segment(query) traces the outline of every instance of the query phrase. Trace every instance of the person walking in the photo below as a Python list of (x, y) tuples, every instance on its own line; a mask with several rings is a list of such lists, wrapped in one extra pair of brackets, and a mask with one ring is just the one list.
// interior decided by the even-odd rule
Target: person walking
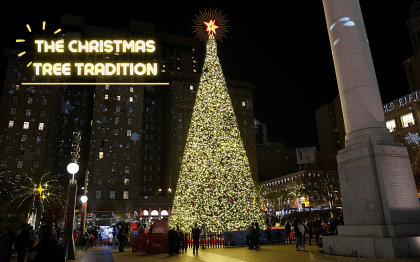
[(198, 225), (196, 222), (195, 225), (193, 229), (192, 230), (193, 246), (193, 254), (197, 253), (198, 255), (199, 244), (199, 240), (201, 231), (198, 227)]
[(299, 231), (301, 236), (300, 243), (300, 245), (302, 250), (305, 250), (305, 238), (306, 230), (305, 226), (300, 219), (298, 222)]
[(294, 233), (296, 241), (296, 251), (300, 251), (299, 247), (300, 245), (301, 238), (301, 234), (299, 230), (299, 221), (297, 221), (296, 223), (295, 221), (294, 228)]
[(117, 236), (117, 238), (119, 242), (119, 252), (124, 252), (124, 247), (126, 238), (125, 231), (122, 227)]
[(319, 242), (320, 228), (319, 220), (315, 217), (313, 222), (312, 222), (314, 234), (315, 236), (315, 242), (317, 243)]
[(173, 254), (177, 233), (174, 229), (175, 228), (170, 228), (170, 229), (167, 234), (167, 236), (169, 244), (169, 249), (168, 254), (172, 256)]
[(270, 226), (267, 226), (265, 231), (267, 238), (269, 244), (271, 244), (272, 240), (271, 239), (271, 231)]
[(183, 239), (183, 233), (181, 229), (180, 231), (179, 225), (176, 225), (176, 230), (177, 236), (176, 234), (175, 249), (175, 254), (180, 254), (181, 244), (183, 243), (181, 243)]
[(287, 221), (285, 227), (285, 243), (289, 243), (291, 242), (290, 239), (291, 230), (291, 226), (289, 222), (290, 221)]
[(82, 246), (81, 250), (83, 250), (83, 247), (86, 246), (86, 251), (88, 248), (88, 242), (90, 238), (90, 237), (88, 233), (89, 232), (85, 232), (83, 236), (82, 242)]
[(18, 236), (15, 242), (15, 247), (17, 250), (17, 262), (24, 262), (25, 258), (26, 251), (29, 247), (29, 245), (30, 233), (28, 224), (23, 224), (23, 228), (21, 233)]
[(205, 242), (207, 233), (207, 229), (205, 225), (206, 224), (202, 224), (200, 235), (200, 237), (202, 241), (202, 249), (205, 249)]
[(311, 220), (308, 220), (307, 224), (308, 232), (309, 243), (310, 247), (312, 245), (311, 242), (311, 241), (313, 237), (313, 224)]
[(259, 247), (260, 249), (259, 242), (259, 238), (261, 235), (260, 226), (259, 228), (259, 223), (257, 222), (255, 222), (255, 239), (254, 243), (256, 251)]
[(249, 249), (252, 250), (253, 250), (255, 238), (256, 231), (254, 227), (254, 223), (251, 223), (247, 230), (247, 232), (246, 241)]
[(113, 236), (113, 245), (117, 245), (117, 241), (118, 229), (116, 225), (113, 225), (113, 234), (112, 232)]
[(12, 237), (9, 235), (7, 230), (5, 230), (0, 238), (0, 262), (9, 262), (7, 259), (12, 240)]
[(42, 225), (38, 232), (38, 237), (40, 240), (39, 244), (36, 245), (31, 252), (28, 257), (28, 262), (64, 262), (65, 260), (64, 248), (59, 245), (52, 239), (52, 235), (53, 229), (50, 225)]

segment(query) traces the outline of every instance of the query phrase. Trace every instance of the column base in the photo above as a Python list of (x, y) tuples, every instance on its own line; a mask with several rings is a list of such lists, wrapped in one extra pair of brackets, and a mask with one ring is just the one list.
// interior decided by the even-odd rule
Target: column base
[(324, 254), (343, 256), (349, 256), (353, 250), (356, 250), (358, 257), (377, 258), (420, 258), (420, 236), (406, 237), (367, 237), (343, 236), (337, 235), (339, 236), (323, 236), (323, 248)]

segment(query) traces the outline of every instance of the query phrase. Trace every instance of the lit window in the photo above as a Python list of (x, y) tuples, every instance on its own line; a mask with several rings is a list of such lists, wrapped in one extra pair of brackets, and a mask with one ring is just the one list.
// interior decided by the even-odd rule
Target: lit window
[(194, 89), (193, 85), (190, 85), (190, 90), (194, 90)]
[(129, 97), (129, 102), (133, 102), (133, 97)]
[(116, 125), (119, 124), (120, 118), (119, 117), (115, 117), (115, 123)]
[(242, 101), (242, 106), (246, 106), (246, 105), (245, 101)]
[(115, 191), (110, 191), (110, 199), (115, 199)]
[(134, 87), (130, 87), (130, 92), (134, 92)]
[(166, 71), (163, 69), (160, 71), (164, 73)]
[(17, 161), (17, 168), (22, 168), (23, 166), (23, 161)]
[(121, 106), (116, 106), (116, 111), (114, 111), (119, 113), (121, 109)]
[(13, 128), (14, 122), (15, 121), (11, 120), (10, 119), (8, 127), (11, 128)]
[(103, 159), (103, 152), (99, 152), (99, 159)]
[(25, 117), (26, 116), (31, 116), (31, 110), (30, 109), (26, 109)]
[(406, 114), (400, 117), (401, 119), (401, 123), (404, 128), (407, 127), (411, 126), (415, 124), (415, 120), (412, 112), (407, 114)]
[(123, 194), (123, 199), (129, 199), (129, 191), (124, 191)]
[(27, 103), (30, 104), (32, 104), (33, 100), (33, 98), (32, 97), (28, 97)]
[(36, 142), (38, 143), (42, 141), (42, 136), (39, 136), (39, 134), (36, 138)]
[(121, 96), (117, 96), (117, 101), (120, 101), (121, 100)]
[(105, 85), (105, 90), (109, 90), (109, 85)]
[(131, 137), (131, 130), (127, 130), (127, 136)]
[(105, 98), (107, 101), (108, 97), (108, 94), (105, 94)]
[(103, 111), (106, 112), (107, 110), (107, 105), (103, 105)]
[(43, 130), (44, 128), (44, 123), (39, 123), (39, 130)]
[[(125, 166), (125, 173), (130, 173), (130, 167), (129, 166)], [(124, 179), (124, 183), (125, 185), (125, 181)]]
[(28, 129), (29, 127), (29, 122), (24, 122), (23, 129)]
[(396, 131), (397, 130), (396, 123), (395, 119), (393, 119), (388, 121), (387, 120), (386, 125), (390, 132)]

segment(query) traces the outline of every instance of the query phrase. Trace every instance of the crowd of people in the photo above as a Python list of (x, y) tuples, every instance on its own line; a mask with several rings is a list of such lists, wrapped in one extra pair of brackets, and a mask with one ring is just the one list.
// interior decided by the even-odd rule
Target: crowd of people
[[(28, 224), (23, 224), (20, 232), (16, 237), (10, 229), (5, 230), (0, 238), (0, 262), (10, 262), (13, 253), (17, 253), (17, 262), (23, 262), (25, 261), (36, 262), (40, 261), (45, 262), (64, 262), (65, 258), (62, 238), (61, 237), (61, 231), (58, 226), (54, 226), (51, 222), (47, 222), (39, 227), (38, 232), (35, 231), (33, 227)], [(25, 260), (26, 256), (28, 260)]]
[[(176, 254), (180, 254), (181, 245), (182, 238), (183, 240), (184, 232), (179, 228), (179, 224), (174, 228), (169, 228), (167, 235), (168, 240), (169, 244), (169, 250), (168, 254), (172, 256), (172, 255)], [(205, 241), (207, 233), (207, 229), (205, 225), (206, 224), (202, 224), (201, 228), (199, 228), (197, 223), (196, 222), (191, 232), (192, 237), (193, 241), (193, 254), (198, 254), (199, 244), (201, 238), (202, 242), (202, 248), (205, 249)]]

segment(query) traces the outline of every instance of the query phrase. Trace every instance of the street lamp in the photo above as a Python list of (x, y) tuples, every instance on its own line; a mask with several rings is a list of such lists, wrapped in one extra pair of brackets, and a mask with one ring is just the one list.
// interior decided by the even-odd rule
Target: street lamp
[(76, 163), (71, 163), (67, 166), (67, 170), (71, 175), (72, 173), (72, 180), (74, 180), (74, 174), (76, 174), (79, 170), (79, 165)]

